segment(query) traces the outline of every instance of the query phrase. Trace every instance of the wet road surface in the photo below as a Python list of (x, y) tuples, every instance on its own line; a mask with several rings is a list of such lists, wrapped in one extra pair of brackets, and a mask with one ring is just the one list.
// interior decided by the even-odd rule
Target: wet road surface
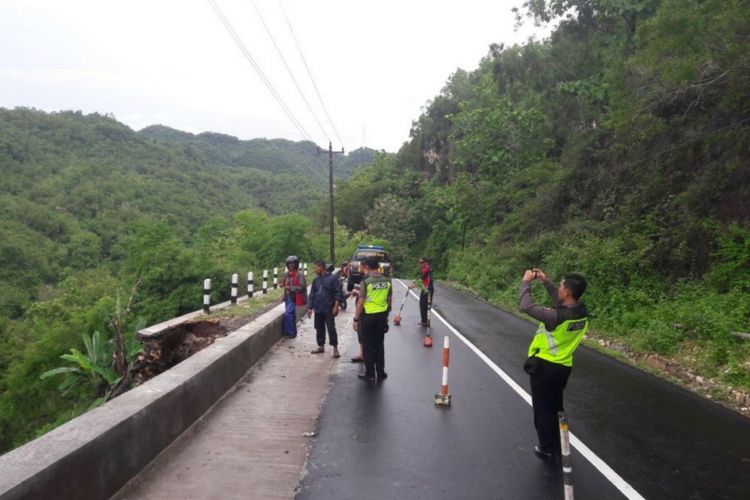
[[(299, 488), (297, 499), (392, 498), (437, 499), (530, 499), (563, 498), (560, 468), (542, 462), (530, 452), (535, 442), (531, 408), (525, 400), (446, 325), (433, 316), (432, 331), (436, 345), (431, 349), (423, 348), (417, 300), (408, 299), (401, 326), (391, 326), (386, 338), (386, 368), (390, 378), (380, 383), (364, 382), (355, 376), (362, 367), (349, 363), (335, 376), (320, 417), (318, 431), (307, 465), (307, 474)], [(595, 467), (584, 455), (582, 446), (573, 449), (575, 495), (580, 499), (648, 498), (653, 499), (750, 499), (750, 420), (666, 382), (582, 346), (575, 354), (575, 367), (564, 396), (572, 433), (606, 465)], [(434, 309), (525, 391), (529, 381), (521, 368), (535, 325), (447, 287), (437, 286)], [(449, 408), (434, 406), (433, 399), (441, 384), (442, 337), (451, 335), (450, 391), (453, 405)], [(394, 304), (400, 304), (405, 288), (395, 281)], [(608, 478), (600, 471), (609, 467), (620, 477)]]

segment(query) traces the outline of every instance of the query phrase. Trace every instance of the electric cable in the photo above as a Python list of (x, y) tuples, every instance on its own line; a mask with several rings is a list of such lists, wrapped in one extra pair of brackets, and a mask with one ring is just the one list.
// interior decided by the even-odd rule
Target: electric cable
[(239, 37), (214, 0), (207, 0), (222, 23), (244, 55), (268, 89), (269, 91), (295, 127), (305, 139), (312, 141), (310, 134), (305, 129), (301, 122), (295, 116), (271, 83)]
[(313, 76), (295, 33), (291, 23), (283, 6), (281, 0), (278, 0), (278, 2), (286, 22), (304, 65), (320, 102), (330, 125), (333, 130), (336, 137), (343, 148), (344, 146), (343, 142), (333, 122)]
[(251, 0), (251, 2), (263, 26), (286, 69), (304, 102), (315, 121), (326, 139), (330, 142), (330, 137), (321, 123), (317, 115), (311, 106), (303, 91), (294, 75), (281, 50), (277, 43), (255, 1)]

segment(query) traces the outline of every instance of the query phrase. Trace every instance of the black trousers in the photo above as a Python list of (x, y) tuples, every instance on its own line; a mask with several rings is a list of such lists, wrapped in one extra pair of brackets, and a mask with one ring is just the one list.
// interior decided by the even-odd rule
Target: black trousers
[(325, 345), (326, 333), (326, 329), (328, 330), (329, 340), (329, 344), (332, 346), (338, 346), (337, 333), (335, 323), (335, 319), (332, 312), (322, 313), (315, 312), (314, 321), (314, 326), (316, 330), (316, 336), (317, 344), (321, 347)]
[[(428, 303), (431, 303), (431, 300), (434, 294), (434, 290), (429, 290), (420, 292), (420, 305), (421, 323), (428, 323)], [(429, 301), (428, 298), (428, 293), (429, 295)]]
[(384, 366), (384, 337), (388, 321), (388, 312), (370, 314), (361, 314), (360, 324), (363, 340), (363, 353), (366, 376), (375, 376), (375, 374), (381, 375), (385, 373)]
[(563, 410), (563, 393), (572, 369), (563, 365), (539, 359), (539, 367), (537, 372), (530, 376), (532, 401), (534, 417), (534, 423), (537, 433), (540, 447), (543, 451), (560, 454), (560, 444), (559, 425), (557, 413)]

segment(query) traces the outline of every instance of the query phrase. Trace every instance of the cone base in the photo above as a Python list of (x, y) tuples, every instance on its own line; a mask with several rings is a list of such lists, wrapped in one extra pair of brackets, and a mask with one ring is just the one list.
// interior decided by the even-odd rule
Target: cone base
[(435, 405), (446, 406), (451, 406), (451, 397), (450, 393), (444, 395), (441, 393), (436, 393), (434, 399), (434, 403)]

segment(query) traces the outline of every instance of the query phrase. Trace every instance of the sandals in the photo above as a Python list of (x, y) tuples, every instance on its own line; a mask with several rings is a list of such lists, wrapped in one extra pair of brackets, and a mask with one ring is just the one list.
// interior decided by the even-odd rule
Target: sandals
[(352, 358), (351, 357), (351, 362), (354, 363), (359, 363), (363, 362), (363, 358), (357, 356)]
[[(311, 354), (323, 354), (325, 351), (324, 347), (320, 347), (311, 351)], [(332, 357), (335, 358), (340, 358), (340, 353), (336, 350), (335, 350)]]

